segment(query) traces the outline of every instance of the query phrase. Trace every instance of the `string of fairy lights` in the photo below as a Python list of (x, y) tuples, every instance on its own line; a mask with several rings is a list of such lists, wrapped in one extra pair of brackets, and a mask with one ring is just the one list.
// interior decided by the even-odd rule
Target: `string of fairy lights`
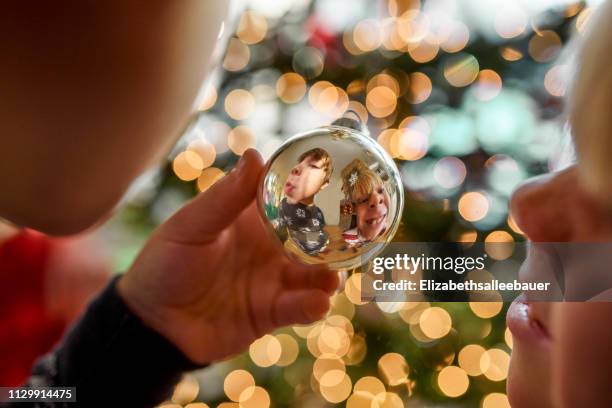
[[(506, 0), (493, 16), (489, 41), (499, 63), (484, 62), (474, 44), (484, 34), (473, 31), (458, 15), (441, 12), (454, 1), (431, 2), (387, 0), (376, 18), (367, 17), (334, 31), (318, 21), (311, 2), (297, 1), (298, 13), (287, 12), (288, 18), (269, 17), (253, 8), (243, 12), (221, 63), (226, 82), (206, 86), (198, 117), (189, 128), (172, 160), (173, 175), (203, 192), (224, 175), (234, 158), (253, 146), (266, 157), (281, 144), (283, 136), (329, 122), (351, 109), (358, 113), (380, 145), (399, 163), (406, 188), (416, 199), (437, 200), (465, 226), (450, 238), (468, 244), (476, 241), (513, 243), (522, 233), (507, 212), (507, 200), (513, 188), (528, 176), (534, 164), (553, 160), (555, 153), (545, 147), (557, 141), (550, 122), (533, 117), (533, 104), (517, 79), (500, 65), (522, 67), (524, 62), (537, 65), (539, 98), (549, 103), (565, 96), (571, 64), (560, 60), (567, 33), (581, 35), (595, 9), (582, 2), (566, 3), (554, 14), (567, 25), (564, 34), (529, 14), (520, 4)], [(214, 401), (216, 407), (319, 406), (344, 404), (347, 408), (425, 406), (430, 398), (440, 403), (466, 398), (484, 408), (510, 407), (504, 389), (513, 341), (503, 322), (504, 302), (470, 302), (466, 304), (437, 304), (426, 302), (370, 302), (362, 300), (362, 279), (368, 278), (357, 272), (348, 279), (343, 290), (332, 298), (332, 308), (326, 319), (309, 326), (297, 326), (266, 335), (252, 343), (247, 353), (205, 372), (186, 375), (163, 408), (178, 407), (200, 408), (214, 406), (194, 400)], [(481, 150), (488, 154), (481, 162), (485, 184), (470, 182), (470, 157)], [(501, 253), (492, 251), (488, 254), (496, 259), (510, 258), (513, 246), (505, 246)], [(375, 59), (377, 68), (361, 72), (359, 68)], [(329, 74), (336, 69), (354, 74), (349, 77)], [(410, 69), (399, 69), (392, 63), (402, 59)], [(522, 136), (530, 126), (539, 135)], [(269, 68), (276, 52), (279, 63)], [(429, 4), (442, 3), (436, 10)]]

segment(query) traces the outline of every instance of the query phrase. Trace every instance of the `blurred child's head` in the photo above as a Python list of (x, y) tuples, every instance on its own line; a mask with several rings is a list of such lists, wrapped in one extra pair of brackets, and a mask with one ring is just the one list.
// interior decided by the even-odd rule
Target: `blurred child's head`
[(288, 177), (284, 186), (284, 192), (289, 202), (294, 204), (300, 202), (308, 205), (313, 203), (314, 197), (319, 191), (327, 186), (333, 170), (330, 156), (324, 149), (318, 148), (313, 148), (300, 155), (298, 159), (298, 163), (293, 167)]
[(579, 161), (578, 170), (581, 184), (607, 207), (612, 208), (612, 180), (609, 176), (612, 169), (610, 157), (612, 156), (612, 120), (609, 114), (609, 110), (612, 103), (612, 71), (610, 71), (612, 26), (609, 21), (612, 17), (612, 1), (603, 3), (593, 12), (585, 32), (579, 40), (579, 49), (576, 60), (577, 70), (573, 80), (568, 100), (569, 116)]
[[(136, 7), (123, 2), (110, 1), (93, 4), (81, 2), (73, 7), (62, 7), (48, 3), (33, 7), (17, 1), (3, 8), (0, 24), (8, 41), (3, 42), (0, 55), (3, 83), (0, 101), (0, 143), (5, 153), (0, 161), (0, 188), (11, 194), (0, 194), (0, 217), (21, 226), (52, 234), (64, 235), (80, 232), (107, 218), (135, 179), (152, 166), (161, 165), (197, 107), (195, 101), (213, 59), (213, 51), (220, 41), (218, 36), (229, 7), (227, 2), (189, 2), (179, 6), (162, 1), (147, 1), (147, 7)], [(141, 31), (140, 24), (145, 24), (150, 28)], [(27, 157), (36, 158), (24, 166)], [(45, 197), (43, 207), (37, 197)], [(44, 20), (45, 24), (32, 23)]]
[[(612, 32), (612, 2), (608, 1), (597, 8), (581, 41), (576, 60), (577, 69), (568, 99), (570, 122), (578, 156), (577, 164), (562, 171), (542, 176), (523, 185), (514, 192), (511, 202), (512, 215), (531, 242), (612, 242), (612, 185), (610, 175), (612, 171), (612, 122), (609, 111), (612, 100), (612, 71), (608, 68), (612, 49), (610, 39)], [(602, 358), (607, 354), (588, 359), (580, 357), (580, 352), (591, 348), (591, 339), (610, 344), (610, 319), (612, 304), (602, 302), (572, 303), (514, 302), (508, 313), (508, 324), (513, 336), (513, 348), (508, 380), (508, 395), (513, 407), (552, 406), (564, 399), (564, 406), (578, 406), (567, 395), (579, 395), (594, 398), (608, 394), (609, 388), (602, 392), (599, 386), (605, 382), (609, 385), (608, 369)], [(533, 255), (536, 247), (529, 246), (530, 254), (522, 266), (519, 275), (523, 281), (533, 281), (535, 275), (549, 268), (552, 273), (563, 272), (566, 293), (584, 281), (583, 275), (588, 269), (581, 266), (585, 260), (582, 250), (565, 254), (561, 265), (558, 255), (543, 254)], [(590, 321), (578, 318), (577, 309), (583, 309), (584, 315), (598, 316)], [(609, 406), (583, 403), (584, 406)], [(581, 344), (577, 339), (590, 339)]]
[(383, 184), (381, 177), (367, 166), (361, 159), (355, 159), (344, 168), (341, 175), (343, 182), (342, 190), (347, 198), (353, 203), (356, 215), (357, 227), (359, 234), (368, 240), (372, 240), (376, 238), (386, 229), (389, 204), (389, 196)]

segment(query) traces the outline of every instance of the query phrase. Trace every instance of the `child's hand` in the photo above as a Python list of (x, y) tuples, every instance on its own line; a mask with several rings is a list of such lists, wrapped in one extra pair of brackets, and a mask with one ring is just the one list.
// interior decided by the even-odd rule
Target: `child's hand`
[(310, 323), (323, 317), (329, 306), (329, 296), (338, 286), (338, 274), (322, 267), (311, 267), (297, 264), (289, 260), (265, 228), (258, 213), (254, 199), (263, 165), (257, 153), (253, 150), (245, 152), (237, 168), (205, 192), (196, 197), (156, 230), (128, 272), (118, 283), (119, 292), (131, 310), (141, 317), (145, 323), (173, 342), (188, 357), (196, 363), (212, 362), (239, 352), (260, 336), (284, 325)]

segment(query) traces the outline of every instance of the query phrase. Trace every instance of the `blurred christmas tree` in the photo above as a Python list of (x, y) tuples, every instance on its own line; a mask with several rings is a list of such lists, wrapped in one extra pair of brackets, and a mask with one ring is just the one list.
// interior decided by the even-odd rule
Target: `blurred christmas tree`
[[(527, 8), (511, 1), (398, 0), (380, 1), (327, 0), (251, 3), (229, 40), (223, 63), (206, 89), (200, 112), (188, 126), (169, 163), (146, 198), (133, 202), (123, 214), (124, 222), (147, 233), (188, 197), (207, 188), (232, 167), (240, 153), (254, 146), (266, 157), (293, 133), (328, 123), (351, 107), (368, 123), (370, 133), (395, 158), (403, 176), (407, 198), (403, 222), (395, 241), (491, 241), (512, 242), (525, 239), (506, 211), (511, 190), (528, 177), (547, 171), (561, 160), (561, 147), (565, 137), (559, 117), (571, 62), (564, 60), (562, 51), (571, 36), (581, 34), (592, 11), (584, 3), (559, 2), (558, 8)], [(338, 404), (350, 407), (459, 406), (508, 407), (504, 388), (512, 342), (504, 323), (504, 303), (362, 303), (358, 275), (352, 275), (343, 292), (336, 295), (328, 319), (309, 327), (294, 327), (256, 341), (247, 354), (188, 377), (177, 388), (173, 401), (184, 405), (196, 399), (215, 406), (284, 406), (317, 407)]]

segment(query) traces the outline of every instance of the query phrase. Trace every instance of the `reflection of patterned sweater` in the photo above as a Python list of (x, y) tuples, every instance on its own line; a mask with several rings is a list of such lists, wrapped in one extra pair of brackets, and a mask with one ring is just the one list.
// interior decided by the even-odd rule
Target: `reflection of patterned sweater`
[(290, 204), (285, 197), (281, 202), (279, 219), (281, 228), (286, 226), (290, 236), (299, 248), (307, 254), (312, 255), (319, 253), (328, 245), (328, 236), (324, 231), (325, 221), (323, 213), (317, 206), (313, 205), (308, 206), (302, 203)]

